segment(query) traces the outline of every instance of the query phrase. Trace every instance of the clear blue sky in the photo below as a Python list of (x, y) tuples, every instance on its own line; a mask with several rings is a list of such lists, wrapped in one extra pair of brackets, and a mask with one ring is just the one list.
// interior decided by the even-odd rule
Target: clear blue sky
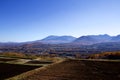
[(120, 0), (0, 0), (0, 42), (12, 41), (19, 42), (27, 41), (38, 40), (43, 38), (49, 35), (60, 35), (58, 36), (65, 35), (71, 35), (77, 37), (79, 37), (83, 35), (91, 35), (104, 34), (115, 35), (120, 34)]

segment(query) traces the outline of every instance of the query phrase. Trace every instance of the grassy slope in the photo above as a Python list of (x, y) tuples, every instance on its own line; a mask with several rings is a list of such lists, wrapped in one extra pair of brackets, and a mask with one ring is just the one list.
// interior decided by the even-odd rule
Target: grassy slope
[(34, 66), (24, 65), (12, 64), (4, 63), (0, 63), (0, 80), (3, 80), (10, 77), (21, 74), (22, 73), (26, 72), (33, 69), (40, 67), (41, 66)]
[(60, 63), (52, 65), (51, 66), (46, 68), (42, 70), (38, 70), (37, 72), (25, 77), (23, 77), (25, 78), (20, 80), (120, 80), (120, 62), (110, 61), (111, 62), (107, 61), (98, 61), (90, 60), (92, 61), (86, 60), (67, 60), (65, 61), (64, 61)]
[[(43, 65), (45, 66), (32, 70), (28, 71), (23, 73), (10, 78), (4, 80), (21, 80), (26, 78), (27, 77), (25, 76), (30, 76), (37, 73), (41, 71), (43, 71), (52, 66), (56, 64), (58, 64), (62, 62), (63, 60), (64, 62), (64, 58), (55, 58), (54, 60), (55, 62), (51, 64)], [(38, 66), (36, 64), (33, 64), (34, 67), (35, 65)], [(24, 65), (26, 64), (22, 64), (20, 65)], [(45, 59), (45, 61), (46, 61), (46, 60)], [(28, 79), (26, 79), (26, 80), (27, 80)]]

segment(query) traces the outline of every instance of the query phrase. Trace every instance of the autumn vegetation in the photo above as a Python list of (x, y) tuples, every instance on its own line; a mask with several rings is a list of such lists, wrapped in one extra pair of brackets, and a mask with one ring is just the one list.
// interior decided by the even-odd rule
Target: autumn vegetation
[(93, 54), (89, 56), (89, 59), (120, 59), (120, 51), (116, 51), (118, 52), (105, 52), (97, 54)]

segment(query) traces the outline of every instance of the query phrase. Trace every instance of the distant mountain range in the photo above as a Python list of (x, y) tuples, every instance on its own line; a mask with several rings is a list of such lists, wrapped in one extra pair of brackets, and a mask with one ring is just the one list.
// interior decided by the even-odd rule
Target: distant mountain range
[[(65, 50), (63, 49), (73, 50), (73, 52), (76, 51), (83, 53), (85, 52), (86, 53), (85, 51), (90, 50), (87, 52), (93, 53), (90, 51), (95, 51), (93, 52), (99, 51), (97, 52), (106, 51), (119, 51), (120, 49), (120, 35), (115, 36), (111, 36), (106, 34), (102, 35), (92, 35), (82, 36), (78, 38), (76, 38), (72, 36), (49, 36), (43, 39), (29, 42), (17, 43), (14, 42), (0, 43), (0, 48), (2, 51), (6, 51), (6, 50), (10, 51), (14, 51), (16, 49), (17, 51), (21, 51), (28, 52), (32, 50), (34, 51), (32, 52), (34, 52), (38, 53), (39, 51), (40, 50), (46, 51), (48, 49), (54, 49), (60, 51)], [(38, 49), (38, 52), (36, 51)], [(37, 49), (35, 50), (33, 49)]]
[(36, 42), (39, 42), (47, 44), (54, 44), (67, 43), (73, 42), (76, 38), (72, 36), (49, 36), (41, 40), (37, 40)]
[(29, 44), (34, 43), (49, 44), (65, 44), (65, 43), (69, 44), (73, 44), (86, 45), (90, 45), (99, 43), (112, 42), (120, 42), (120, 35), (115, 36), (111, 36), (107, 34), (103, 34), (105, 35), (92, 35), (82, 36), (78, 38), (71, 36), (54, 36), (54, 35), (46, 37), (46, 38), (39, 40), (28, 42), (18, 43), (12, 42), (8, 43), (10, 42), (4, 43), (0, 43), (0, 46), (8, 45), (12, 45), (10, 44), (15, 45), (18, 44), (16, 45), (23, 44)]
[(92, 35), (82, 36), (78, 38), (72, 37), (74, 36), (49, 36), (41, 40), (34, 41), (36, 42), (40, 42), (46, 44), (59, 44), (68, 43), (73, 44), (86, 45), (90, 45), (98, 43), (113, 42), (120, 42), (120, 35), (114, 36), (110, 36), (106, 34), (102, 35)]
[(84, 45), (89, 45), (99, 43), (107, 42), (111, 42), (113, 38), (113, 37), (106, 34), (102, 35), (94, 35), (82, 36), (78, 38), (73, 42), (76, 43)]

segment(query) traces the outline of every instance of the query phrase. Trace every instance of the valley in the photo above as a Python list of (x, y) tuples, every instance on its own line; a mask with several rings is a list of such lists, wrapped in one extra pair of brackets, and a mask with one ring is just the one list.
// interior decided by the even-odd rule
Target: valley
[[(117, 41), (116, 38), (117, 37), (110, 38), (108, 35), (99, 35), (95, 36), (83, 36), (77, 39), (73, 37), (69, 36), (55, 37), (57, 36), (51, 36), (44, 39), (30, 42), (18, 43), (0, 43), (0, 69), (0, 79), (3, 80), (91, 80), (119, 80), (120, 78), (120, 68), (119, 70), (120, 64), (120, 48), (119, 37)], [(116, 41), (110, 41), (114, 38), (115, 38)], [(65, 39), (69, 37), (71, 37), (69, 39)], [(69, 42), (66, 42), (66, 40), (69, 40)], [(71, 39), (72, 42), (70, 42)], [(12, 67), (10, 68), (7, 67)]]
[(120, 0), (0, 0), (0, 80), (120, 80)]

